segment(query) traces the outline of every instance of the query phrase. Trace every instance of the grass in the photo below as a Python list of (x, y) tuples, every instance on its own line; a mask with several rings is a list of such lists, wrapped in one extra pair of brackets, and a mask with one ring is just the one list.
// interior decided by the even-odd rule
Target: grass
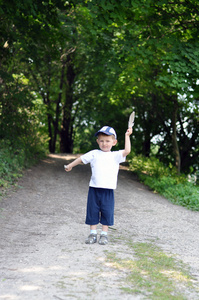
[(183, 300), (188, 299), (186, 296), (186, 290), (191, 291), (199, 296), (199, 294), (193, 283), (194, 281), (187, 268), (183, 263), (178, 261), (173, 257), (162, 252), (160, 248), (153, 244), (149, 243), (135, 243), (129, 242), (129, 246), (134, 258), (122, 259), (114, 253), (107, 252), (107, 260), (112, 267), (117, 269), (126, 273), (125, 285), (120, 288), (126, 293), (134, 295), (138, 294), (146, 297), (146, 299), (156, 299), (169, 300), (167, 299)]
[(153, 178), (149, 176), (148, 176), (144, 178), (142, 176), (140, 177), (144, 180), (142, 181), (151, 188), (152, 188), (154, 192), (157, 192), (165, 197), (173, 203), (179, 205), (183, 206), (191, 210), (198, 211), (199, 211), (199, 187), (195, 186), (191, 183), (187, 181), (182, 182), (178, 182), (178, 179), (170, 177), (163, 176), (159, 178)]
[(150, 187), (153, 191), (162, 195), (175, 204), (183, 206), (191, 210), (195, 211), (199, 211), (199, 186), (195, 183), (189, 182), (186, 176), (182, 174), (181, 176), (176, 175), (176, 170), (171, 166), (167, 167), (154, 157), (147, 158), (140, 155), (138, 156), (133, 156), (129, 161), (129, 166), (130, 170), (136, 173), (141, 182)]

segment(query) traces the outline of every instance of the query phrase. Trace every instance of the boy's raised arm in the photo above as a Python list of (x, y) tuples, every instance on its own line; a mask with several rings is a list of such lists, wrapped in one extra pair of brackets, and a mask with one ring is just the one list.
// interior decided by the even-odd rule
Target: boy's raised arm
[(76, 159), (71, 163), (67, 165), (64, 165), (65, 172), (66, 170), (68, 172), (72, 170), (72, 168), (82, 163), (81, 157), (80, 157)]
[(130, 128), (128, 128), (125, 134), (125, 147), (123, 151), (123, 157), (126, 157), (131, 151), (131, 146), (130, 135), (131, 135), (133, 130), (131, 126)]

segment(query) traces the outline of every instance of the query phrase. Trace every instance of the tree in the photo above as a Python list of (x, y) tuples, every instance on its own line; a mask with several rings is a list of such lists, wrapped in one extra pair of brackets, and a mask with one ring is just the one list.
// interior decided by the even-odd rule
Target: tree
[[(90, 4), (97, 13), (97, 17), (94, 20), (96, 27), (102, 19), (107, 26), (109, 31), (115, 32), (122, 43), (122, 47), (118, 53), (121, 59), (125, 56), (125, 60), (128, 65), (133, 63), (134, 67), (131, 81), (134, 98), (136, 97), (135, 89), (136, 75), (141, 82), (146, 82), (145, 73), (152, 66), (153, 69), (151, 73), (157, 75), (152, 76), (154, 89), (153, 95), (158, 95), (160, 90), (165, 95), (164, 100), (164, 112), (172, 105), (172, 115), (169, 116), (165, 114), (164, 118), (171, 124), (173, 147), (173, 154), (175, 158), (176, 167), (180, 172), (181, 162), (180, 151), (178, 143), (179, 136), (177, 130), (177, 125), (180, 105), (178, 95), (186, 93), (187, 97), (185, 101), (194, 103), (194, 99), (198, 98), (198, 88), (197, 83), (198, 75), (197, 71), (198, 53), (198, 47), (196, 42), (198, 38), (198, 27), (199, 23), (198, 12), (198, 5), (197, 1), (156, 1), (156, 2), (148, 0), (130, 3), (125, 1), (118, 3), (114, 3), (110, 1), (103, 2), (93, 1)], [(148, 147), (142, 149), (149, 156), (150, 134), (152, 139), (152, 131), (148, 129), (143, 130), (144, 136), (144, 145)], [(129, 73), (123, 71), (122, 75), (123, 81), (129, 81), (124, 79), (125, 75), (128, 79)], [(148, 90), (151, 90), (151, 80), (149, 80)], [(149, 94), (144, 87), (146, 92), (145, 97)], [(120, 16), (117, 12), (120, 11)], [(137, 86), (144, 86), (139, 84)]]
[[(27, 54), (30, 50), (34, 51), (36, 48), (36, 44), (49, 37), (47, 34), (53, 26), (58, 26), (57, 10), (58, 4), (55, 4), (55, 1), (29, 1), (24, 3), (16, 1), (9, 2), (1, 0), (0, 17), (1, 22), (0, 29), (1, 36), (0, 39), (1, 43), (0, 54), (0, 76), (1, 88), (0, 92), (1, 96), (0, 104), (1, 124), (1, 139), (5, 138), (12, 139), (12, 135), (15, 139), (20, 136), (21, 136), (23, 131), (22, 129), (28, 127), (31, 110), (33, 106), (33, 97), (29, 88), (29, 84), (25, 78), (23, 78), (24, 70), (22, 70), (22, 58), (23, 60), (22, 52), (26, 51)], [(63, 1), (59, 1), (59, 7), (64, 7)]]
[[(2, 96), (1, 107), (4, 117), (2, 124), (6, 128), (13, 122), (11, 113), (6, 120), (5, 110), (9, 102), (6, 95), (6, 89), (15, 94), (13, 77), (15, 82), (25, 74), (26, 86), (20, 81), (20, 90), (24, 92), (24, 101), (13, 106), (18, 113), (29, 111), (35, 96), (43, 100), (42, 126), (47, 128), (49, 139), (49, 152), (55, 152), (58, 147), (64, 152), (72, 152), (74, 145), (76, 150), (82, 151), (91, 148), (94, 142), (87, 141), (104, 122), (115, 127), (122, 145), (123, 141), (123, 133), (126, 128), (126, 121), (132, 109), (136, 109), (135, 137), (134, 146), (136, 152), (141, 152), (147, 156), (151, 156), (151, 147), (155, 138), (159, 137), (157, 156), (166, 163), (173, 162), (179, 170), (188, 170), (191, 164), (195, 164), (197, 151), (197, 117), (191, 110), (197, 111), (198, 87), (197, 81), (198, 77), (198, 5), (196, 0), (182, 1), (153, 1), (149, 0), (131, 1), (96, 1), (75, 1), (65, 2), (61, 1), (27, 2), (24, 7), (15, 0), (10, 7), (5, 0), (1, 8), (1, 19), (2, 43), (3, 47), (0, 52), (1, 66), (0, 80), (8, 86), (2, 84), (0, 92)], [(188, 115), (192, 118), (192, 122), (186, 116), (186, 108), (190, 109)], [(60, 145), (57, 144), (60, 136)], [(10, 93), (10, 99), (14, 99)]]

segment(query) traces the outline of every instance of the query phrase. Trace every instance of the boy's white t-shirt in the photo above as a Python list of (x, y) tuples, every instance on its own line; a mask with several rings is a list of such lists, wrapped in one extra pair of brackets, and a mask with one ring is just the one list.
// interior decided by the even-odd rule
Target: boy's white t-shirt
[(119, 164), (125, 161), (127, 157), (123, 157), (123, 150), (115, 151), (111, 152), (104, 152), (100, 150), (93, 150), (81, 156), (81, 159), (84, 164), (86, 164), (90, 163), (92, 173), (89, 185), (91, 187), (103, 188), (112, 189), (116, 189), (117, 185), (117, 180), (119, 168)]

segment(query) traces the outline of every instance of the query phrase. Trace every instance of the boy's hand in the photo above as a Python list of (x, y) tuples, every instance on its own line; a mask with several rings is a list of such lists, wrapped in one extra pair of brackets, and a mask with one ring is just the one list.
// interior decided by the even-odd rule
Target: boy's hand
[(64, 165), (64, 168), (66, 172), (68, 172), (72, 170), (72, 167), (69, 165), (71, 164), (67, 165)]
[(126, 135), (129, 136), (131, 135), (133, 131), (132, 127), (129, 127), (126, 132)]

